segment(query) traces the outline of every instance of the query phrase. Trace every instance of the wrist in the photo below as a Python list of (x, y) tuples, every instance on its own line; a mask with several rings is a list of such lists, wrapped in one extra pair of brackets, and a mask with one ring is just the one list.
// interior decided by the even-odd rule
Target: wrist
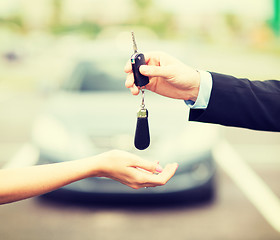
[(90, 158), (90, 162), (91, 176), (94, 177), (110, 177), (111, 173), (112, 174), (114, 166), (113, 165), (115, 157), (117, 153), (116, 150), (111, 150), (107, 152), (105, 152)]
[(186, 94), (186, 98), (184, 100), (196, 102), (197, 99), (199, 94), (200, 86), (200, 72), (196, 70), (194, 73), (194, 76), (192, 78), (193, 86), (188, 89), (188, 94)]
[(185, 100), (185, 102), (190, 108), (195, 109), (206, 109), (208, 105), (210, 98), (212, 87), (212, 78), (210, 73), (205, 71), (199, 71), (200, 75), (200, 83), (198, 95), (195, 101)]
[(79, 167), (82, 168), (82, 173), (83, 171), (84, 175), (83, 177), (101, 177), (103, 174), (104, 166), (102, 162), (105, 160), (103, 158), (100, 153), (100, 155), (93, 156), (78, 160)]

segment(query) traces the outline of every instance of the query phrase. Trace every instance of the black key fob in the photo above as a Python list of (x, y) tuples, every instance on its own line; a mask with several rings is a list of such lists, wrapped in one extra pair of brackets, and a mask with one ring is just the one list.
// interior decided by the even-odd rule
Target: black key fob
[(142, 87), (148, 84), (149, 83), (149, 79), (148, 77), (141, 74), (139, 70), (139, 67), (146, 64), (145, 59), (143, 54), (141, 53), (136, 52), (131, 56), (132, 70), (133, 72), (135, 85), (139, 87)]
[(135, 147), (139, 150), (143, 150), (147, 148), (150, 144), (150, 138), (148, 120), (148, 110), (144, 108), (141, 108), (137, 115), (137, 124), (135, 134), (134, 143)]

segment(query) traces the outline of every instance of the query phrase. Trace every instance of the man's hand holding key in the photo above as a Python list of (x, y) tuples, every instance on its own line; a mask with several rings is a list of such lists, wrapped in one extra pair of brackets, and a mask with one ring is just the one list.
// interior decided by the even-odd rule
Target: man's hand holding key
[[(165, 53), (161, 52), (148, 52), (150, 53), (145, 53), (146, 65), (140, 66), (140, 73), (144, 75), (149, 77), (150, 83), (145, 86), (145, 88), (161, 95), (168, 97), (177, 99), (190, 100), (195, 101), (198, 95), (200, 82), (200, 74), (194, 69), (186, 65), (177, 59)], [(138, 95), (141, 89), (134, 84), (134, 79), (132, 71), (131, 61), (129, 60), (126, 65), (124, 71), (128, 74), (126, 79), (125, 86), (130, 89), (133, 95)]]

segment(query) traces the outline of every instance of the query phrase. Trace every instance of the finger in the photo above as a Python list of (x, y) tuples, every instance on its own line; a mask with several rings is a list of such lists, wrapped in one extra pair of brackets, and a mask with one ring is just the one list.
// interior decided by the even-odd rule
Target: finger
[(126, 87), (130, 89), (131, 93), (134, 95), (138, 95), (140, 91), (138, 87), (134, 84), (134, 78), (133, 73), (129, 73), (127, 76), (125, 84)]
[(131, 60), (128, 60), (124, 68), (124, 71), (127, 73), (131, 72), (132, 70)]
[(125, 85), (127, 88), (129, 88), (133, 87), (134, 83), (134, 76), (132, 72), (130, 74), (129, 72), (126, 78)]
[(158, 51), (154, 51), (156, 52), (145, 52), (144, 54), (146, 62), (148, 65), (152, 62), (151, 66), (152, 65), (161, 66), (163, 63), (164, 61), (165, 65), (168, 64), (180, 63), (180, 61), (172, 56), (164, 52)]
[(163, 77), (167, 78), (170, 74), (170, 70), (168, 66), (163, 67), (161, 66), (145, 65), (141, 65), (139, 69), (140, 73), (146, 76), (151, 77)]
[(163, 181), (164, 179), (164, 184), (168, 182), (173, 176), (178, 168), (178, 164), (176, 163), (172, 163), (174, 164), (168, 164), (163, 170), (161, 174), (159, 174), (162, 178)]
[(151, 175), (150, 177), (151, 181), (149, 184), (148, 182), (146, 183), (150, 186), (158, 186), (165, 185), (174, 175), (178, 167), (178, 164), (176, 163), (172, 164), (168, 164), (163, 170), (160, 174), (156, 175)]
[(141, 169), (137, 168), (138, 170), (142, 171), (142, 174), (144, 174), (141, 181), (133, 184), (130, 184), (129, 186), (136, 189), (147, 187), (154, 187), (161, 186), (167, 183), (172, 177), (175, 173), (178, 167), (178, 164), (176, 163), (172, 164), (170, 164), (166, 166), (162, 172), (157, 175), (151, 173)]
[(143, 159), (141, 160), (135, 161), (135, 164), (134, 162), (133, 167), (135, 167), (148, 171), (152, 173), (160, 173), (164, 170), (163, 169), (158, 163), (159, 162), (150, 162), (152, 161), (144, 160)]
[(139, 88), (134, 85), (132, 85), (134, 86), (130, 88), (131, 93), (134, 95), (138, 95), (140, 91)]

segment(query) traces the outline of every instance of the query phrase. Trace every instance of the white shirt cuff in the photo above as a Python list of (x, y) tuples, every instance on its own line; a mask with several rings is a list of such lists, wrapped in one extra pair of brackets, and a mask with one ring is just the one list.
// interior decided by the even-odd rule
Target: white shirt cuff
[(212, 87), (212, 77), (210, 73), (205, 71), (199, 71), (200, 75), (200, 86), (198, 96), (195, 102), (190, 100), (185, 100), (185, 102), (190, 108), (195, 109), (206, 109), (208, 105), (211, 93)]

